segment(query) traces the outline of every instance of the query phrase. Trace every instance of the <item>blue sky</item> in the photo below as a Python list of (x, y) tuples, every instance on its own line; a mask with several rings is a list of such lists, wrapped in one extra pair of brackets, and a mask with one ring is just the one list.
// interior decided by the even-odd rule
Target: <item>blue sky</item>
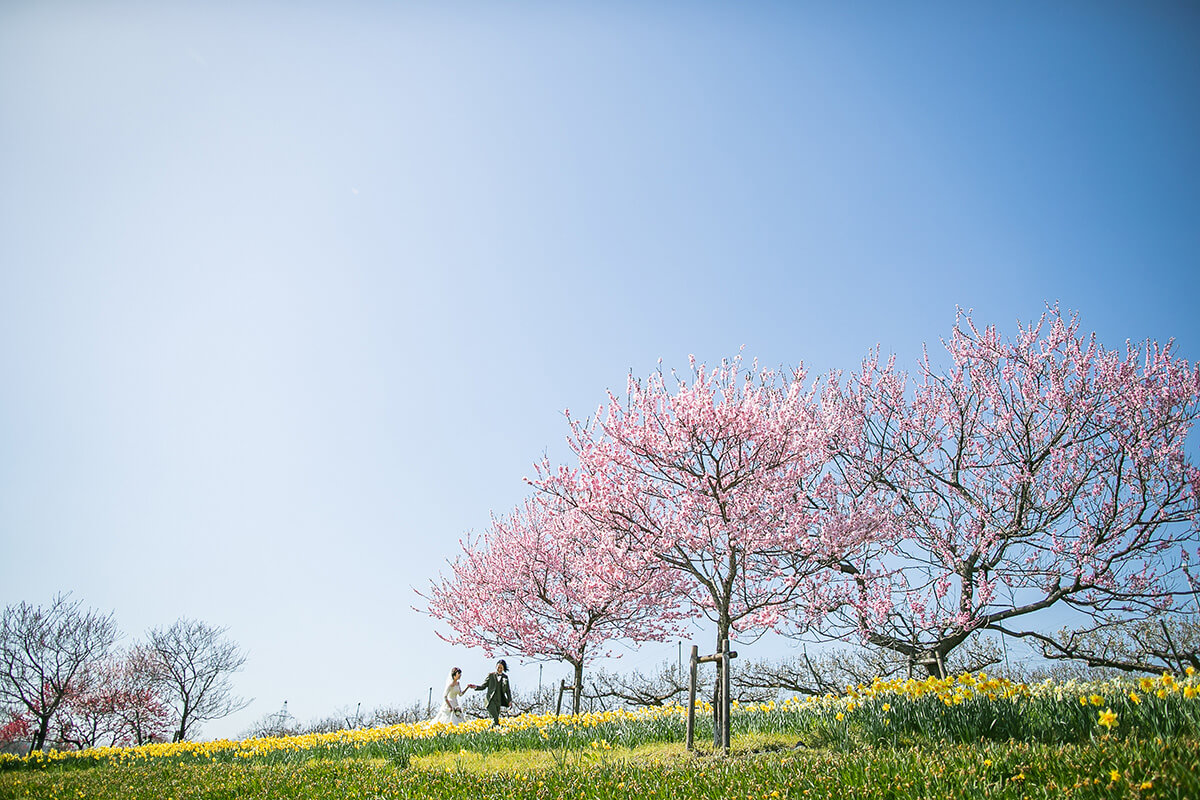
[[(186, 614), (229, 627), (251, 658), (237, 685), (255, 704), (204, 733), (233, 735), (286, 701), (302, 720), (346, 706), (412, 702), (440, 683), (452, 661), (483, 677), (485, 657), (444, 646), (411, 606), (466, 533), (521, 501), (534, 459), (565, 453), (562, 410), (588, 411), (633, 373), (744, 352), (766, 363), (849, 369), (877, 342), (910, 364), (953, 325), (956, 304), (1010, 330), (1054, 301), (1077, 310), (1105, 344), (1175, 337), (1182, 356), (1200, 359), (1196, 306), (1200, 234), (1200, 12), (1186, 4), (1045, 4), (567, 3), (117, 3), (4, 3), (0, 22), (0, 602), (44, 601), (61, 588), (116, 614), (129, 636)], [(627, 667), (675, 654), (674, 646), (629, 655)], [(516, 671), (517, 684), (536, 682), (536, 666)]]

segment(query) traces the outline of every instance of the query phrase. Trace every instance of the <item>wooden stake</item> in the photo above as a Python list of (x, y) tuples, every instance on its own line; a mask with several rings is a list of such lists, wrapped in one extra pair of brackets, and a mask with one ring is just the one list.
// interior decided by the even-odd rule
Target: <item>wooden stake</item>
[(690, 753), (694, 748), (695, 708), (698, 665), (698, 646), (693, 645), (691, 649), (690, 662), (690, 674), (687, 713), (686, 732), (686, 748)]

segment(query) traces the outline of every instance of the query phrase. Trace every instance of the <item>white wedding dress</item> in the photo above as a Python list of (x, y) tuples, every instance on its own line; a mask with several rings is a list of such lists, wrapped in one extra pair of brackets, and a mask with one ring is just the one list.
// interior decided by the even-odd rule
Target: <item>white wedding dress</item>
[(464, 693), (457, 679), (447, 683), (443, 696), (443, 703), (440, 711), (434, 719), (434, 723), (451, 724), (456, 724), (464, 722), (465, 718), (458, 699)]

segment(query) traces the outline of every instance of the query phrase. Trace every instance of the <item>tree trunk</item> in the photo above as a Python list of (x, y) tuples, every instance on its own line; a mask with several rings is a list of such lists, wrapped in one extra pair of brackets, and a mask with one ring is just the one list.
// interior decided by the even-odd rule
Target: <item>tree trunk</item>
[[(716, 661), (716, 679), (714, 683), (712, 702), (712, 710), (714, 729), (714, 736), (719, 736), (720, 720), (720, 695), (722, 682), (721, 661)], [(720, 615), (718, 622), (717, 635), (717, 643), (713, 653), (720, 652), (724, 641), (729, 637), (731, 623), (727, 611)]]
[(926, 670), (931, 677), (942, 679), (946, 678), (945, 659), (946, 653), (942, 652), (941, 648), (936, 648), (921, 654), (921, 661), (919, 662)]
[(584, 666), (582, 659), (573, 663), (574, 669), (574, 685), (572, 703), (573, 714), (578, 715), (580, 712), (581, 699), (583, 682)]
[(40, 751), (44, 748), (46, 739), (48, 734), (49, 717), (44, 718), (39, 718), (38, 727), (31, 742), (30, 752)]

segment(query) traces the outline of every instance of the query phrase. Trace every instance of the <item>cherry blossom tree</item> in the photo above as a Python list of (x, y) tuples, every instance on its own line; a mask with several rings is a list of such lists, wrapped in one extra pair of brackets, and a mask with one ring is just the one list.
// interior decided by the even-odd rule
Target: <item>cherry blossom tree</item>
[(848, 599), (830, 619), (834, 633), (858, 628), (870, 644), (894, 650), (940, 674), (947, 655), (980, 628), (1029, 635), (1013, 627), (1050, 608), (1067, 608), (1086, 615), (1159, 613), (1184, 586), (1179, 573), (1196, 546), (1200, 473), (1188, 457), (1185, 442), (1200, 409), (1200, 371), (1172, 354), (1172, 344), (1127, 344), (1123, 351), (1104, 349), (1092, 335), (1081, 333), (1077, 317), (1052, 308), (1008, 341), (993, 327), (980, 328), (962, 311), (946, 347), (950, 366), (939, 370), (927, 354), (913, 376), (873, 354), (856, 374), (828, 383), (823, 405), (840, 426), (834, 444), (842, 489), (851, 495), (871, 490), (889, 493), (896, 499), (894, 533), (838, 561), (837, 569), (845, 579)]
[(0, 752), (5, 752), (9, 748), (15, 746), (19, 747), (30, 742), (33, 732), (33, 727), (30, 723), (30, 718), (27, 712), (10, 712), (6, 714), (0, 714)]
[(51, 735), (57, 744), (83, 749), (88, 747), (141, 745), (154, 741), (165, 741), (174, 720), (170, 708), (151, 684), (152, 678), (133, 657), (121, 656), (91, 665), (78, 676), (69, 689), (51, 721)]
[(136, 656), (137, 650), (136, 645), (124, 659), (110, 664), (107, 673), (108, 689), (113, 695), (112, 712), (120, 721), (122, 741), (136, 746), (149, 743), (166, 741), (171, 734), (176, 718), (167, 698), (156, 684), (155, 676), (147, 670), (147, 664)]
[(60, 749), (82, 749), (98, 746), (116, 746), (121, 743), (121, 730), (120, 721), (113, 712), (116, 697), (90, 669), (81, 672), (71, 684), (51, 719), (48, 740)]
[(883, 516), (867, 491), (855, 498), (841, 491), (828, 467), (830, 438), (839, 423), (817, 408), (815, 386), (806, 388), (803, 368), (786, 374), (752, 365), (744, 371), (739, 356), (710, 370), (692, 359), (690, 376), (667, 375), (660, 369), (643, 381), (630, 378), (625, 399), (612, 395), (589, 421), (568, 418), (577, 467), (553, 467), (543, 459), (532, 485), (572, 506), (634, 548), (652, 555), (680, 578), (681, 599), (714, 623), (718, 648), (731, 633), (750, 637), (830, 605), (829, 584), (811, 579), (820, 565), (830, 563), (875, 536)]
[(614, 654), (605, 646), (619, 640), (630, 642), (661, 641), (673, 633), (680, 614), (674, 610), (674, 577), (641, 551), (627, 546), (619, 538), (595, 525), (583, 515), (551, 499), (530, 499), (506, 518), (494, 518), (488, 531), (477, 541), (464, 543), (462, 555), (450, 565), (450, 573), (431, 585), (427, 596), (427, 613), (449, 625), (453, 633), (442, 638), (455, 644), (482, 648), (489, 657), (500, 651), (514, 651), (528, 658), (564, 660), (574, 667), (576, 689), (573, 704), (577, 713), (585, 663), (595, 656)]

